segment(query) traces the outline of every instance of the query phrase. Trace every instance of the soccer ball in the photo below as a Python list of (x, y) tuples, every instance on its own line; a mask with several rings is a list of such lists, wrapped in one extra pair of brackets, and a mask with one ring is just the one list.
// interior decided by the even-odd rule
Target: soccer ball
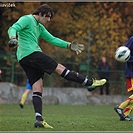
[(127, 62), (129, 60), (130, 56), (130, 49), (128, 47), (124, 46), (121, 46), (116, 50), (115, 55), (115, 59), (120, 62)]

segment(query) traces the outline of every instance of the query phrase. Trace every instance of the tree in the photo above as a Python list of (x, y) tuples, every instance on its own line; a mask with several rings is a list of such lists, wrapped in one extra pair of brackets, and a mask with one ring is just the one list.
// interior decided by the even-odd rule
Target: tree
[[(70, 52), (69, 50), (57, 48), (50, 45), (44, 41), (40, 39), (40, 45), (44, 52), (55, 58), (55, 54), (55, 53), (59, 52), (60, 54), (56, 59), (59, 61), (63, 62), (65, 58), (74, 57), (75, 61), (82, 62), (87, 62), (88, 60), (88, 33), (91, 33), (91, 39), (90, 37), (91, 45), (90, 49), (91, 51), (91, 63), (94, 68), (97, 66), (97, 62), (101, 59), (99, 58), (104, 55), (108, 57), (110, 61), (110, 64), (114, 64), (115, 60), (114, 59), (114, 55), (115, 51), (119, 46), (124, 44), (132, 34), (133, 25), (132, 24), (132, 7), (133, 3), (129, 2), (119, 3), (121, 2), (79, 2), (81, 3), (75, 2), (50, 2), (49, 5), (55, 10), (55, 14), (52, 20), (51, 18), (51, 23), (47, 24), (46, 27), (49, 31), (49, 32), (58, 37), (65, 40), (70, 41), (76, 40), (81, 43), (85, 44), (85, 51), (77, 57), (74, 52)], [(12, 52), (7, 45), (9, 39), (7, 33), (8, 28), (17, 20), (20, 16), (32, 13), (39, 5), (44, 3), (38, 2), (15, 2), (16, 7), (12, 8), (1, 8), (1, 25), (0, 29), (2, 38), (0, 41), (0, 45), (1, 45), (0, 49), (11, 54)], [(5, 3), (7, 2), (2, 2)]]

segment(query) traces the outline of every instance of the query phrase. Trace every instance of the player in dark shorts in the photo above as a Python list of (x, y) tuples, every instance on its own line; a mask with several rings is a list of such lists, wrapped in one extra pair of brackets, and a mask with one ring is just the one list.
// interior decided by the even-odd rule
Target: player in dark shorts
[[(24, 70), (31, 85), (32, 85), (33, 93), (33, 103), (36, 119), (34, 125), (36, 127), (53, 128), (53, 127), (46, 123), (42, 116), (42, 98), (43, 84), (42, 80), (44, 72), (45, 73), (51, 74), (54, 72), (58, 73), (60, 75), (67, 80), (73, 81), (82, 84), (87, 87), (88, 90), (90, 91), (94, 90), (97, 86), (101, 86), (105, 84), (106, 83), (106, 79), (97, 80), (95, 79), (89, 78), (78, 73), (79, 72), (72, 71), (66, 68), (66, 67), (52, 59), (52, 58), (43, 53), (41, 49), (38, 44), (38, 38), (42, 38), (43, 39), (47, 42), (55, 46), (68, 49), (69, 50), (76, 52), (77, 55), (81, 53), (84, 49), (84, 45), (72, 42), (72, 43), (63, 40), (53, 36), (46, 30), (45, 25), (48, 21), (49, 22), (53, 15), (53, 11), (51, 7), (46, 4), (44, 4), (40, 6), (33, 12), (33, 14), (23, 16), (18, 19), (18, 21), (13, 24), (8, 30), (8, 34), (10, 39), (9, 43), (8, 43), (10, 47), (17, 47), (17, 59), (20, 64)], [(18, 42), (16, 38), (16, 37), (16, 33), (18, 36)]]

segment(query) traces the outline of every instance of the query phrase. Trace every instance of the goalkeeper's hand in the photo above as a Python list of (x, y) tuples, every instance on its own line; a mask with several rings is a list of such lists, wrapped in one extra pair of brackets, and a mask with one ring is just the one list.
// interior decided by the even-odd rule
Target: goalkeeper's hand
[(69, 48), (74, 51), (75, 51), (77, 55), (81, 53), (84, 49), (84, 45), (83, 44), (79, 44), (75, 41), (74, 40), (71, 44), (70, 42)]
[(18, 40), (15, 38), (11, 38), (9, 42), (8, 41), (8, 46), (12, 48), (14, 48), (18, 46)]

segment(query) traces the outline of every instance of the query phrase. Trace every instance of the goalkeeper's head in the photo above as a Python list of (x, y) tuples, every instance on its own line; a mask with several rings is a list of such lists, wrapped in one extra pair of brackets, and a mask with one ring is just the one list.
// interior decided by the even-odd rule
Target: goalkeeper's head
[(53, 10), (49, 5), (45, 4), (44, 4), (40, 6), (33, 12), (33, 15), (37, 15), (41, 14), (41, 16), (45, 16), (43, 15), (49, 16), (50, 13), (50, 18), (52, 18), (54, 14)]
[[(54, 13), (52, 8), (48, 5), (46, 4), (44, 4), (40, 6), (33, 12), (33, 16), (34, 15), (38, 17), (36, 18), (38, 22), (39, 22), (43, 24), (45, 24), (48, 20), (49, 22), (50, 20), (53, 16)], [(47, 21), (46, 22), (45, 22), (43, 21)], [(45, 19), (46, 20), (44, 20), (44, 19)]]

